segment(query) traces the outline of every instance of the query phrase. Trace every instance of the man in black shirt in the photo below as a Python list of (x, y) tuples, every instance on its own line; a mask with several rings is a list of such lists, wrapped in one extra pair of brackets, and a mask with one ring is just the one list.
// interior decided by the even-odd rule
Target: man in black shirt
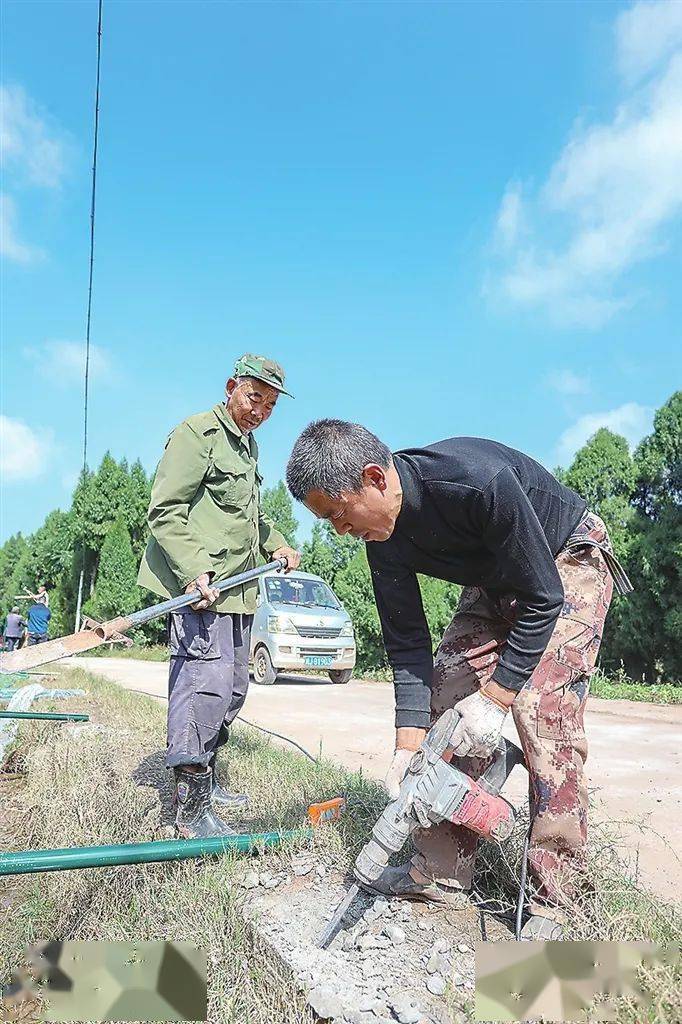
[[(310, 424), (296, 441), (287, 469), (288, 488), (318, 517), (328, 519), (340, 535), (349, 534), (364, 540), (386, 649), (394, 675), (396, 702), (396, 748), (386, 782), (390, 796), (395, 796), (408, 764), (434, 718), (455, 704), (461, 716), (453, 745), (463, 771), (476, 778), (486, 769), (511, 707), (529, 768), (533, 821), (529, 851), (529, 872), (533, 890), (524, 938), (556, 937), (557, 908), (576, 896), (585, 864), (587, 795), (582, 766), (586, 757), (583, 710), (613, 588), (611, 573), (628, 589), (613, 557), (603, 521), (586, 510), (586, 502), (528, 456), (491, 440), (456, 438), (394, 454), (364, 427), (333, 419)], [(452, 890), (471, 887), (476, 847), (475, 834), (448, 822), (415, 835), (416, 855), (409, 864), (387, 869), (379, 887), (387, 894), (444, 902)], [(458, 609), (435, 655), (421, 600), (417, 573), (464, 585)]]

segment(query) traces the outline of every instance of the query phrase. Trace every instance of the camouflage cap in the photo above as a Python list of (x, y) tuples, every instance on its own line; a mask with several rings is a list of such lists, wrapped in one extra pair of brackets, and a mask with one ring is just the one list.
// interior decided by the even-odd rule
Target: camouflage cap
[(285, 374), (281, 365), (275, 361), (264, 357), (247, 353), (241, 356), (236, 362), (234, 372), (234, 377), (247, 376), (263, 381), (280, 392), (293, 397), (284, 387)]

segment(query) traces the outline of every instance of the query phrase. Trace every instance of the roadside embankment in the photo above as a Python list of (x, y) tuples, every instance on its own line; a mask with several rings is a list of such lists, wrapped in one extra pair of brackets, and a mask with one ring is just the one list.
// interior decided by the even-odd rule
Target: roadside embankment
[[(473, 945), (479, 935), (480, 917), (467, 900), (447, 914), (425, 907), (361, 899), (328, 951), (317, 951), (314, 941), (347, 885), (347, 869), (384, 803), (381, 789), (362, 775), (329, 762), (317, 764), (239, 728), (230, 743), (231, 784), (250, 793), (253, 807), (248, 821), (239, 821), (240, 830), (261, 831), (302, 826), (308, 804), (342, 793), (348, 798), (348, 814), (337, 824), (322, 827), (312, 839), (259, 856), (219, 858), (11, 877), (0, 881), (0, 975), (3, 979), (20, 964), (26, 943), (40, 938), (191, 941), (208, 952), (210, 1022), (216, 1024), (307, 1024), (321, 1018), (352, 1024), (391, 1024), (404, 1019), (462, 1024), (473, 1019)], [(84, 725), (22, 724), (11, 759), (0, 779), (0, 845), (6, 850), (147, 841), (167, 837), (172, 817), (169, 782), (164, 767), (164, 706), (106, 683), (81, 670), (66, 669), (63, 683), (87, 690), (86, 697), (59, 703), (60, 710), (89, 712), (92, 721)], [(591, 852), (594, 891), (573, 914), (571, 937), (679, 941), (682, 926), (674, 909), (637, 888), (622, 872), (607, 832), (596, 830)], [(476, 886), (502, 913), (508, 913), (516, 898), (520, 847), (525, 822), (505, 848), (483, 845)], [(667, 1024), (680, 1020), (682, 977), (672, 969), (655, 968), (641, 977), (656, 1002), (652, 1021)], [(500, 940), (511, 934), (504, 923), (486, 914), (488, 939)], [(616, 1019), (622, 1024), (643, 1020), (635, 1005), (622, 1000)]]

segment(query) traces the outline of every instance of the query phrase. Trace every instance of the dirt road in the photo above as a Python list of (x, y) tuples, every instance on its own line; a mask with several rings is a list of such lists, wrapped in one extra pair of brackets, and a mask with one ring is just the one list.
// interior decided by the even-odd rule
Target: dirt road
[[(682, 707), (589, 698), (585, 724), (589, 743), (588, 774), (596, 818), (621, 823), (622, 851), (645, 885), (669, 899), (682, 890)], [(252, 685), (241, 717), (294, 739), (316, 756), (321, 748), (323, 755), (382, 780), (391, 757), (393, 736), (393, 687), (385, 683), (353, 681), (346, 686), (335, 686), (321, 677), (283, 676), (274, 687)], [(137, 690), (166, 701), (167, 664), (126, 659), (81, 657), (78, 664), (131, 690)], [(526, 781), (524, 769), (516, 768), (504, 792), (513, 800), (523, 797)], [(510, 717), (508, 735), (517, 738)]]

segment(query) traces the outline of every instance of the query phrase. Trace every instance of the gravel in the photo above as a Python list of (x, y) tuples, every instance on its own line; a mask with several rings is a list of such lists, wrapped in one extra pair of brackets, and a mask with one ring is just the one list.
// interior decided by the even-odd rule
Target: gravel
[(398, 945), (405, 942), (406, 936), (404, 929), (397, 925), (393, 924), (389, 924), (384, 927), (383, 932), (394, 945)]
[(308, 994), (308, 1002), (311, 1007), (321, 1018), (331, 1019), (343, 1015), (343, 1005), (338, 995), (330, 987), (318, 986)]
[[(456, 1018), (474, 970), (472, 944), (477, 926), (476, 911), (454, 915), (432, 912), (430, 908), (360, 894), (330, 946), (324, 952), (315, 945), (325, 921), (329, 920), (347, 889), (347, 882), (329, 867), (323, 884), (313, 859), (298, 857), (291, 860), (288, 873), (263, 865), (260, 875), (249, 870), (243, 877), (242, 901), (248, 918), (297, 979), (313, 1011), (323, 1020), (338, 1024), (452, 1024), (453, 1011)], [(458, 972), (450, 1007), (443, 998), (448, 979), (452, 978), (451, 955), (463, 944), (469, 953), (457, 955)], [(271, 889), (261, 883), (270, 879), (278, 884)], [(303, 876), (294, 872), (310, 867)], [(261, 884), (254, 885), (254, 874)]]
[(445, 992), (446, 983), (442, 975), (438, 974), (433, 974), (428, 977), (426, 983), (427, 990), (438, 997)]
[(393, 1000), (390, 1005), (393, 1012), (400, 1024), (418, 1024), (422, 1015), (420, 1008), (413, 1003), (406, 995)]

